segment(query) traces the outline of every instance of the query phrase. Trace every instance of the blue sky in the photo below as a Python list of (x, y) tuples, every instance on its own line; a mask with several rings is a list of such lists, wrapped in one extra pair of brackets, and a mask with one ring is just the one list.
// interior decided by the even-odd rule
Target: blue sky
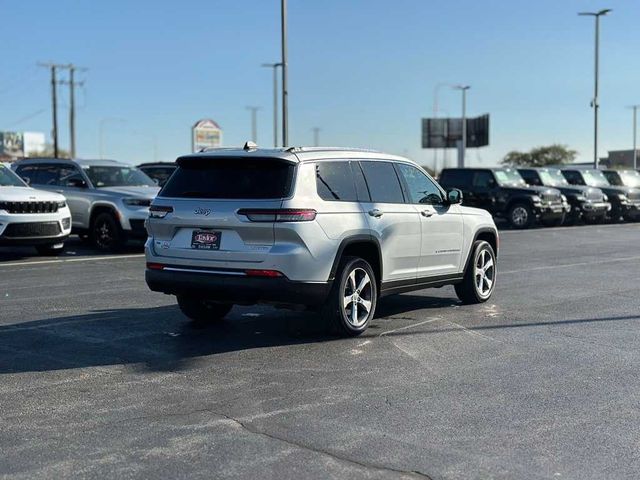
[[(630, 148), (632, 139), (630, 103), (640, 103), (640, 66), (638, 62), (640, 1), (544, 0), (446, 0), (289, 0), (290, 144), (312, 144), (312, 127), (321, 127), (321, 144), (371, 147), (409, 156), (427, 166), (433, 162), (433, 153), (420, 148), (420, 118), (432, 113), (434, 87), (440, 83), (469, 83), (468, 115), (491, 113), (491, 146), (468, 151), (469, 164), (494, 165), (509, 151), (558, 142), (579, 150), (580, 160), (591, 160), (593, 115), (589, 107), (593, 86), (593, 19), (576, 16), (577, 11), (614, 8), (601, 24), (601, 156), (609, 149)], [(251, 136), (249, 105), (260, 105), (258, 144), (272, 145), (272, 71), (260, 67), (261, 63), (280, 60), (279, 0), (187, 1), (111, 0), (107, 2), (71, 0), (0, 0), (2, 60), (0, 72), (0, 130), (51, 132), (49, 72), (36, 66), (37, 61), (73, 62), (90, 70), (80, 75), (87, 83), (78, 96), (78, 154), (93, 158), (99, 153), (99, 125), (103, 120), (106, 156), (134, 163), (153, 160), (155, 137), (160, 160), (171, 160), (190, 149), (190, 125), (199, 118), (212, 117), (224, 128), (224, 145), (240, 145)], [(438, 96), (442, 115), (460, 115), (460, 93), (442, 87)], [(68, 147), (68, 94), (61, 87), (61, 146)], [(455, 152), (449, 151), (449, 162), (454, 162)]]

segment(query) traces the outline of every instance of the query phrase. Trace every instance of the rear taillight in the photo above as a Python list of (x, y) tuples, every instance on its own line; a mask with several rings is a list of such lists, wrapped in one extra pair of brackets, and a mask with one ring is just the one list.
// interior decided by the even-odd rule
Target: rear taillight
[(149, 214), (150, 218), (163, 218), (169, 213), (173, 212), (173, 207), (169, 206), (156, 205), (152, 205), (149, 209)]
[(157, 263), (147, 262), (146, 267), (151, 270), (163, 270), (165, 266), (164, 264)]
[(246, 216), (250, 221), (257, 222), (298, 222), (311, 221), (315, 220), (317, 212), (312, 209), (279, 209), (275, 210), (261, 209), (242, 209), (237, 212), (239, 215)]

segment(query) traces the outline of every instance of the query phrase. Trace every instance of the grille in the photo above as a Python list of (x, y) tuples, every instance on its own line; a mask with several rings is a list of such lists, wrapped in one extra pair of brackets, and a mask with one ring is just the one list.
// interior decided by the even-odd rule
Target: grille
[(601, 191), (595, 190), (589, 190), (586, 197), (590, 200), (601, 201), (603, 197), (603, 193)]
[(0, 202), (0, 210), (5, 210), (11, 214), (20, 214), (43, 213), (53, 213), (58, 211), (58, 202), (40, 202), (34, 201), (32, 202)]
[(635, 201), (640, 200), (640, 192), (631, 192), (628, 194), (628, 198)]
[(35, 222), (33, 223), (16, 223), (7, 225), (2, 236), (6, 238), (26, 238), (49, 237), (60, 235), (61, 231), (60, 226), (58, 222)]
[(560, 202), (561, 200), (560, 195), (556, 194), (552, 194), (546, 193), (542, 195), (542, 200), (548, 202)]

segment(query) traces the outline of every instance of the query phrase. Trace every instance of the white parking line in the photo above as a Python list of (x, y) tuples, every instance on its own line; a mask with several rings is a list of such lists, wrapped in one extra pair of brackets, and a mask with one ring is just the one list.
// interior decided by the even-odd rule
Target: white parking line
[(51, 264), (79, 262), (85, 262), (106, 260), (138, 258), (143, 258), (145, 254), (130, 254), (126, 255), (117, 255), (93, 257), (72, 258), (66, 259), (45, 260), (39, 261), (31, 261), (0, 264), (0, 268), (6, 267)]

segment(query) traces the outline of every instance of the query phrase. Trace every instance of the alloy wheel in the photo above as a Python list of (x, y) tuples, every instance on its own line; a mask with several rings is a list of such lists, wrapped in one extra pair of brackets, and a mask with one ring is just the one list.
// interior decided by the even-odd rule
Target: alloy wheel
[(514, 208), (511, 215), (512, 223), (519, 227), (526, 225), (529, 215), (527, 209), (521, 206), (517, 206), (519, 207)]
[(495, 280), (495, 272), (496, 274), (495, 263), (493, 257), (487, 249), (483, 249), (479, 253), (476, 259), (474, 272), (475, 286), (479, 296), (483, 298), (487, 298), (491, 294)]
[(371, 312), (373, 296), (373, 289), (371, 279), (368, 273), (363, 268), (355, 268), (350, 273), (345, 284), (343, 295), (343, 307), (346, 318), (350, 325), (357, 328), (363, 325), (367, 320)]

